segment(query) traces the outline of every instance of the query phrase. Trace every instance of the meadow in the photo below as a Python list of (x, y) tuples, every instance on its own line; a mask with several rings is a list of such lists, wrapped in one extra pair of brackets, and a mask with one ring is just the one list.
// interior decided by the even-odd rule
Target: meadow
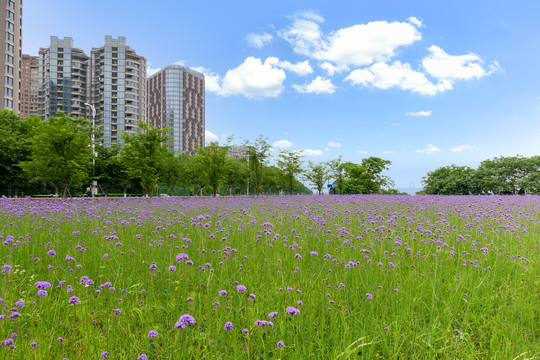
[(0, 306), (0, 357), (4, 359), (376, 359), (540, 359), (540, 196), (371, 196), (298, 196), (294, 197), (71, 199), (0, 199)]

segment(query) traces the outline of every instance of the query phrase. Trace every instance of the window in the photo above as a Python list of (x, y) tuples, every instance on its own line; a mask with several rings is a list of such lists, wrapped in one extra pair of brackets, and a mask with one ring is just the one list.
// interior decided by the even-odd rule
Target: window
[(10, 76), (5, 76), (5, 83), (6, 85), (10, 85), (13, 86), (13, 78), (9, 77)]
[(9, 88), (6, 87), (5, 90), (5, 96), (13, 97), (13, 89)]
[(14, 71), (13, 72), (13, 67), (9, 66), (10, 65), (5, 65), (5, 70), (6, 74), (8, 74), (13, 75)]
[(8, 10), (6, 10), (6, 18), (13, 20), (14, 20), (14, 13), (12, 11)]
[(6, 29), (11, 30), (9, 31), (14, 31), (14, 23), (13, 23), (10, 21), (6, 21)]
[(6, 32), (6, 40), (12, 42), (14, 42), (14, 35), (8, 32)]
[(9, 52), (14, 53), (14, 46), (12, 44), (6, 43), (6, 51)]
[(9, 99), (5, 99), (4, 102), (4, 107), (9, 108), (13, 108), (13, 101)]
[(6, 5), (9, 8), (13, 10), (15, 9), (15, 5), (14, 1), (10, 0), (7, 0)]

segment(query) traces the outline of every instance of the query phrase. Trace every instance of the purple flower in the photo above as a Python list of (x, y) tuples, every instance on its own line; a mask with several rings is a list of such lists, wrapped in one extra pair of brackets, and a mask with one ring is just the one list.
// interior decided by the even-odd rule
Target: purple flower
[(112, 312), (115, 314), (121, 314), (121, 309), (112, 309)]
[(226, 322), (224, 326), (224, 329), (227, 330), (232, 330), (233, 328), (233, 324), (230, 322)]
[(145, 354), (141, 354), (137, 359), (138, 360), (148, 360), (148, 358)]
[(221, 296), (227, 295), (227, 291), (225, 290), (220, 290), (219, 293), (220, 297)]
[(13, 312), (9, 315), (9, 318), (14, 318), (19, 317), (22, 315), (18, 312), (15, 311)]
[(22, 309), (23, 307), (24, 309), (25, 303), (24, 301), (18, 301), (14, 303), (16, 304), (15, 305)]
[(69, 303), (76, 304), (78, 303), (80, 299), (78, 297), (74, 296), (72, 296), (68, 301)]
[(270, 318), (272, 318), (278, 315), (278, 313), (276, 312), (272, 312), (267, 316)]
[(38, 290), (37, 292), (37, 296), (47, 296), (47, 291), (45, 290)]
[(176, 261), (181, 262), (182, 262), (183, 259), (188, 259), (188, 255), (183, 253), (181, 253), (176, 256)]
[(256, 295), (254, 294), (249, 294), (249, 297), (253, 299), (256, 299)]
[(242, 333), (246, 334), (249, 333), (249, 330), (246, 328), (242, 330)]
[(11, 271), (12, 267), (12, 266), (5, 264), (4, 263), (2, 273), (6, 273), (10, 271)]
[(239, 285), (236, 287), (237, 291), (244, 292), (248, 291), (247, 290), (247, 288), (243, 285)]
[(61, 337), (60, 337), (56, 340), (60, 343), (64, 342), (63, 341), (63, 338)]
[(185, 315), (180, 316), (179, 321), (175, 323), (174, 327), (177, 328), (185, 328), (187, 324), (188, 325), (191, 325), (196, 323), (196, 321), (194, 317), (188, 314), (183, 314)]
[(194, 301), (192, 297), (188, 297), (186, 300), (186, 301), (191, 302), (193, 302)]
[(286, 313), (289, 314), (296, 315), (300, 313), (301, 312), (297, 309), (293, 307), (287, 307), (286, 309)]
[(169, 266), (168, 270), (172, 272), (176, 271), (176, 267), (174, 266)]
[(33, 348), (37, 348), (38, 345), (35, 341), (31, 343), (30, 346)]
[(109, 354), (110, 353), (106, 351), (101, 354), (101, 358), (107, 358)]
[(147, 338), (153, 338), (158, 336), (158, 335), (157, 331), (153, 330), (152, 330), (148, 332)]
[(285, 345), (283, 341), (278, 341), (276, 345), (279, 349), (280, 348), (285, 347)]
[(9, 338), (1, 342), (1, 345), (5, 346), (14, 344), (14, 342), (12, 338)]
[(370, 293), (366, 293), (366, 297), (371, 300), (373, 297), (374, 296)]

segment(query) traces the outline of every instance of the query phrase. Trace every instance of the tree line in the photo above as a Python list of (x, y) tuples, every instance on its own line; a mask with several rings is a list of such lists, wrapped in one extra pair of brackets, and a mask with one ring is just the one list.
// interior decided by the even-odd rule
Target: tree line
[(520, 194), (540, 194), (540, 156), (525, 157), (519, 155), (507, 157), (498, 157), (482, 161), (476, 169), (465, 166), (459, 166), (453, 165), (442, 167), (428, 173), (422, 180), (423, 186), (422, 193), (429, 194), (454, 195), (483, 194), (515, 195)]
[(305, 162), (300, 151), (284, 150), (273, 156), (273, 150), (266, 137), (261, 136), (254, 141), (246, 141), (241, 145), (242, 155), (239, 159), (229, 156), (231, 138), (224, 144), (212, 143), (196, 148), (192, 154), (175, 154), (166, 147), (168, 129), (158, 129), (140, 121), (138, 134), (130, 136), (124, 135), (122, 148), (116, 145), (107, 147), (97, 140), (92, 148), (92, 123), (84, 118), (75, 118), (62, 113), (45, 121), (36, 116), (20, 119), (18, 115), (8, 110), (0, 110), (0, 193), (9, 196), (20, 196), (26, 194), (48, 194), (52, 192), (57, 196), (80, 196), (93, 180), (97, 180), (100, 194), (109, 195), (129, 194), (153, 196), (164, 192), (173, 195), (232, 195), (247, 194), (251, 195), (285, 193), (292, 194), (311, 194), (312, 190), (303, 183), (307, 182), (319, 195), (330, 182), (332, 193), (350, 194), (396, 193), (393, 181), (382, 173), (389, 168), (392, 162), (375, 157), (363, 159), (361, 163), (343, 162), (341, 157), (325, 162)]

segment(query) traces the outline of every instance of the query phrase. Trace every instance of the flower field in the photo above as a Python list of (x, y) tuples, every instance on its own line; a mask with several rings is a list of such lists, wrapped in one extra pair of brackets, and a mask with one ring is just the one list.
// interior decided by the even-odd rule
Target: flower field
[(274, 359), (375, 359), (489, 359), (540, 358), (540, 197), (494, 197), (374, 196), (319, 196), (236, 198), (78, 199), (62, 200), (0, 199), (1, 276), (0, 281), (0, 357), (7, 359)]

